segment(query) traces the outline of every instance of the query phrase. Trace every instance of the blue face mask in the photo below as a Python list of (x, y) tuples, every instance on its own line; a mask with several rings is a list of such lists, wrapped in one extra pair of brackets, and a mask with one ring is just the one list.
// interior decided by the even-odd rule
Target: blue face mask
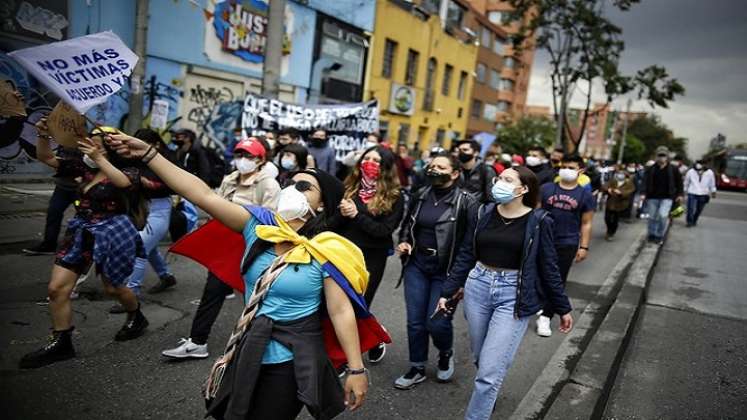
[(491, 187), (491, 194), (495, 201), (501, 204), (506, 204), (518, 196), (513, 194), (516, 187), (513, 185), (504, 181), (498, 181)]

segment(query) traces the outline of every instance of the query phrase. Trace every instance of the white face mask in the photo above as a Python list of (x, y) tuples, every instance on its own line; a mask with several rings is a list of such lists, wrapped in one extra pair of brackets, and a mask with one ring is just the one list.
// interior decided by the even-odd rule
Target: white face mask
[(618, 182), (624, 182), (625, 180), (625, 174), (623, 173), (616, 173), (615, 176)]
[(695, 166), (696, 170), (701, 170), (703, 169), (703, 165), (698, 163)]
[(99, 168), (95, 161), (89, 157), (90, 156), (84, 154), (83, 157), (83, 162), (89, 167), (93, 169), (97, 169)]
[(532, 167), (541, 165), (542, 162), (541, 159), (535, 156), (527, 156), (525, 161), (527, 166), (531, 166)]
[(295, 186), (291, 185), (281, 190), (278, 197), (277, 213), (286, 221), (297, 219), (303, 219), (304, 216), (311, 211), (310, 205), (305, 194), (297, 190)]
[(258, 166), (256, 161), (251, 159), (245, 158), (241, 158), (234, 161), (235, 165), (237, 169), (242, 175), (251, 173), (256, 171)]
[(578, 172), (575, 170), (567, 168), (563, 168), (559, 170), (559, 175), (561, 179), (562, 180), (568, 182), (573, 182), (577, 180), (578, 176)]

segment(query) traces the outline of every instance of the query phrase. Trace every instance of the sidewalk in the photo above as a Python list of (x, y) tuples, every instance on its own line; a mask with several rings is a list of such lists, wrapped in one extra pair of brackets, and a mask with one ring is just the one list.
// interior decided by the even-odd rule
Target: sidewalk
[(603, 417), (607, 419), (713, 419), (747, 419), (747, 357), (744, 350), (747, 346), (747, 330), (744, 323), (747, 318), (747, 298), (745, 246), (747, 235), (747, 200), (740, 203), (741, 220), (724, 218), (724, 204), (706, 209), (705, 215), (717, 215), (721, 218), (702, 217), (697, 228), (686, 229), (680, 222), (672, 229), (653, 274), (646, 298), (610, 395)]

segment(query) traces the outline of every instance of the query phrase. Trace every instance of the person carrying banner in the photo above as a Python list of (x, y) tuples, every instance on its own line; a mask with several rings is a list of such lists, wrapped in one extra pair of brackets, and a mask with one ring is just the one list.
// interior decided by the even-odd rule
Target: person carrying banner
[[(375, 146), (366, 149), (345, 181), (345, 196), (340, 205), (341, 214), (345, 220), (338, 231), (343, 236), (350, 240), (362, 250), (369, 273), (369, 284), (365, 296), (366, 304), (370, 306), (383, 276), (387, 260), (393, 248), (392, 234), (399, 224), (402, 217), (404, 206), (404, 199), (398, 179), (394, 155), (387, 147)], [(370, 363), (379, 363), (385, 355), (385, 345), (382, 343), (368, 353)]]
[[(267, 163), (266, 156), (266, 150), (256, 137), (250, 137), (239, 142), (234, 149), (234, 159), (237, 170), (226, 176), (217, 192), (218, 196), (232, 203), (240, 205), (251, 205), (262, 206), (271, 210), (276, 210), (280, 188), (276, 180), (266, 173), (263, 169)], [(162, 351), (163, 356), (174, 359), (205, 358), (209, 356), (207, 342), (213, 325), (218, 316), (227, 296), (233, 294), (233, 289), (220, 280), (214, 273), (209, 271), (200, 301), (192, 323), (189, 337), (180, 339), (177, 347)]]
[[(356, 315), (369, 314), (362, 299), (368, 279), (362, 253), (349, 241), (327, 230), (329, 221), (335, 216), (343, 191), (341, 183), (323, 171), (309, 170), (295, 174), (290, 185), (283, 189), (279, 196), (277, 214), (258, 207), (245, 207), (219, 196), (200, 180), (175, 166), (141, 141), (126, 135), (113, 135), (110, 143), (124, 156), (141, 159), (175, 191), (196, 204), (222, 224), (221, 229), (242, 234), (245, 242), (241, 272), (245, 285), (247, 304), (226, 348), (226, 352), (214, 365), (206, 385), (205, 394), (209, 404), (208, 414), (218, 418), (229, 412), (232, 418), (294, 419), (305, 404), (314, 417), (333, 418), (347, 407), (354, 410), (362, 405), (368, 388), (368, 380), (360, 353)], [(347, 374), (343, 391), (337, 380), (336, 372), (325, 356), (321, 331), (320, 310), (323, 300), (336, 336), (347, 359)], [(213, 222), (202, 229), (214, 226)]]
[[(87, 137), (78, 141), (78, 147), (83, 154), (81, 158), (59, 160), (50, 154), (41, 153), (38, 159), (56, 170), (59, 176), (82, 177), (79, 190), (80, 197), (76, 204), (76, 215), (69, 221), (63, 242), (58, 250), (48, 289), (49, 307), (51, 314), (53, 330), (49, 343), (41, 349), (24, 355), (20, 362), (20, 368), (36, 368), (75, 357), (75, 351), (72, 341), (72, 306), (70, 294), (78, 277), (88, 272), (90, 266), (94, 264), (103, 281), (105, 291), (118, 299), (127, 311), (127, 319), (115, 336), (116, 341), (132, 340), (143, 334), (148, 322), (141, 311), (137, 296), (125, 285), (132, 272), (136, 257), (144, 257), (144, 247), (136, 226), (145, 224), (145, 214), (138, 210), (144, 208), (145, 203), (140, 192), (140, 165), (138, 161), (121, 157), (103, 142), (103, 133), (116, 131), (109, 128), (97, 128)], [(49, 136), (43, 119), (37, 126), (40, 136)]]

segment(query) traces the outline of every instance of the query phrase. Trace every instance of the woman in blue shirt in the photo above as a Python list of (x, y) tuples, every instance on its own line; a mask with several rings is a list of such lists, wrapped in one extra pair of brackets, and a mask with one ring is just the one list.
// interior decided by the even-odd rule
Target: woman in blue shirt
[[(292, 349), (275, 340), (275, 327), (292, 331), (291, 323), (307, 320), (319, 310), (323, 298), (338, 341), (348, 360), (348, 374), (344, 385), (345, 405), (356, 410), (362, 403), (369, 386), (362, 360), (354, 309), (343, 288), (325, 272), (315, 258), (306, 263), (285, 263), (285, 256), (294, 253), (298, 248), (293, 242), (269, 240), (258, 244), (261, 221), (246, 208), (222, 198), (199, 179), (174, 165), (142, 141), (126, 135), (116, 135), (107, 140), (122, 155), (142, 159), (167, 185), (232, 230), (244, 234), (246, 249), (242, 269), (248, 297), (264, 296), (253, 309), (250, 300), (239, 322), (248, 315), (251, 328), (241, 331), (238, 325), (234, 332), (250, 334), (270, 323), (271, 338), (263, 349), (252, 348), (255, 337), (237, 342), (232, 349), (233, 333), (226, 352), (216, 365), (223, 361), (227, 367), (208, 379), (208, 392), (215, 386), (209, 413), (219, 418), (255, 418), (294, 419), (305, 404), (315, 418), (332, 418), (341, 411), (342, 401), (336, 401), (321, 373), (314, 370), (317, 360), (307, 360), (303, 355), (318, 354), (308, 348), (321, 344), (321, 333), (310, 332), (315, 342), (299, 342)], [(327, 230), (342, 196), (342, 185), (330, 175), (320, 171), (304, 171), (293, 176), (289, 186), (281, 191), (278, 201), (278, 215), (299, 235), (309, 238)], [(227, 394), (220, 380), (231, 376), (234, 387)], [(238, 383), (245, 373), (257, 380), (248, 384)], [(261, 359), (255, 366), (244, 365), (260, 352)], [(303, 387), (310, 383), (323, 388), (309, 390)], [(254, 286), (268, 284), (268, 276), (274, 280), (265, 288)], [(242, 356), (232, 359), (234, 349)], [(303, 398), (311, 394), (313, 401)]]

